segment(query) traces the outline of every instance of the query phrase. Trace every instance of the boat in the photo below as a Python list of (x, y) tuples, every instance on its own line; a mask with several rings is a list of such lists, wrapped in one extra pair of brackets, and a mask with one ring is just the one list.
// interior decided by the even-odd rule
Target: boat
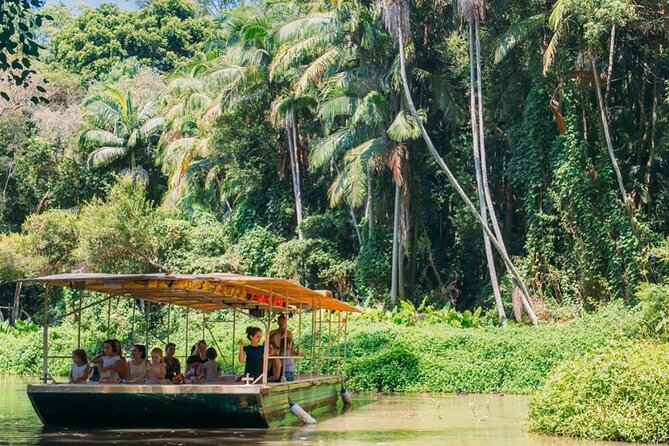
[[(224, 273), (200, 274), (141, 274), (123, 275), (92, 273), (71, 273), (24, 279), (20, 282), (45, 284), (43, 312), (43, 353), (41, 383), (28, 385), (27, 394), (37, 415), (46, 426), (153, 427), (183, 427), (264, 428), (296, 421), (296, 415), (308, 423), (319, 408), (333, 407), (345, 392), (346, 348), (346, 314), (358, 311), (355, 307), (334, 298), (330, 292), (310, 289), (285, 279), (247, 276)], [(273, 317), (282, 314), (298, 318), (301, 332), (303, 317), (311, 316), (310, 351), (311, 373), (296, 376), (294, 381), (268, 382), (269, 359), (300, 358), (288, 356), (269, 356), (268, 341), (264, 345), (263, 374), (255, 380), (243, 379), (233, 373), (222, 376), (216, 383), (106, 384), (66, 384), (54, 383), (49, 372), (49, 360), (63, 356), (49, 355), (49, 327), (55, 320), (50, 321), (49, 286), (66, 287), (79, 292), (78, 308), (65, 316), (74, 316), (79, 324), (78, 347), (81, 343), (81, 314), (86, 308), (107, 303), (110, 316), (112, 298), (124, 298), (170, 306), (182, 306), (206, 313), (226, 309), (234, 316), (240, 314), (254, 318), (264, 326), (264, 333), (269, 334)], [(99, 292), (100, 299), (91, 304), (83, 306), (83, 291)], [(329, 335), (328, 341), (316, 346), (314, 340)], [(325, 363), (330, 364), (330, 373), (320, 374)]]

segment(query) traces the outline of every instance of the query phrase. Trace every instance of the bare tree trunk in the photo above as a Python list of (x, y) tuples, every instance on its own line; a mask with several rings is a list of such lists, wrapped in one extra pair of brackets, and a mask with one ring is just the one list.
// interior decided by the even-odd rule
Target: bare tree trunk
[(463, 200), (472, 214), (473, 214), (488, 236), (491, 242), (500, 254), (511, 276), (521, 288), (523, 305), (534, 325), (538, 324), (538, 320), (530, 302), (531, 298), (527, 289), (520, 275), (505, 250), (501, 248), (499, 242), (495, 237), (493, 233), (488, 226), (487, 222), (483, 219), (461, 186), (436, 149), (417, 112), (411, 96), (407, 78), (404, 57), (404, 46), (402, 42), (402, 30), (400, 26), (398, 30), (399, 34), (399, 48), (400, 70), (405, 97), (410, 111), (417, 125), (430, 152), (446, 175), (449, 182)]
[(405, 285), (404, 262), (404, 252), (403, 245), (401, 241), (399, 241), (398, 246), (398, 267), (397, 265), (398, 271), (398, 296), (400, 300), (406, 300)]
[(394, 212), (393, 229), (393, 235), (391, 275), (391, 287), (390, 306), (392, 309), (396, 305), (397, 299), (398, 274), (399, 234), (400, 203), (400, 185), (396, 183), (395, 186)]
[[(481, 123), (480, 119), (477, 115), (476, 96), (475, 86), (477, 82), (475, 70), (474, 31), (474, 21), (470, 15), (469, 22), (469, 45), (470, 67), (470, 114), (472, 134), (472, 142), (480, 213), (482, 218), (486, 221), (488, 220), (486, 205), (486, 200), (484, 191), (480, 145), (482, 142), (480, 139), (482, 131), (480, 131)], [(501, 296), (490, 240), (483, 230), (484, 249), (496, 307), (500, 323), (506, 324), (506, 317)]]
[(302, 211), (301, 190), (299, 168), (299, 163), (296, 138), (297, 134), (294, 109), (291, 109), (288, 115), (286, 129), (289, 147), (289, 153), (291, 168), (292, 181), (295, 203), (297, 227), (298, 239), (303, 240), (302, 232), (300, 227), (302, 220)]
[[(594, 58), (590, 52), (589, 56), (591, 61), (592, 70), (598, 102), (600, 110), (600, 116), (608, 151), (613, 167), (624, 205), (630, 211), (630, 218), (632, 216), (627, 194), (624, 185), (621, 173), (614, 152), (610, 135), (606, 108), (602, 96), (600, 84), (599, 80), (599, 76)], [(637, 225), (633, 222), (633, 226)]]
[(606, 87), (605, 94), (605, 98), (604, 102), (608, 111), (609, 104), (609, 100), (611, 81), (613, 69), (615, 50), (616, 26), (614, 23), (611, 28), (610, 39), (609, 52), (609, 56), (607, 72)]
[(20, 295), (22, 287), (22, 282), (17, 282), (14, 295), (14, 299), (12, 309), (10, 316), (10, 325), (14, 326), (17, 319), (19, 319), (20, 314)]
[(653, 83), (653, 100), (651, 116), (651, 135), (648, 159), (645, 166), (644, 183), (644, 188), (650, 196), (651, 179), (653, 164), (654, 164), (655, 148), (657, 133), (656, 129), (657, 127), (657, 97), (658, 93), (657, 84), (657, 76)]
[(374, 224), (373, 198), (373, 183), (371, 175), (371, 172), (367, 171), (367, 192), (366, 215), (368, 222), (368, 239), (371, 239), (373, 234)]

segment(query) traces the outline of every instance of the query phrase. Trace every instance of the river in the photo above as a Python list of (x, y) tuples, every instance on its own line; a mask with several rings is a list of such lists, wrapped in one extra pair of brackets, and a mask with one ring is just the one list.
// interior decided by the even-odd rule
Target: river
[[(527, 413), (527, 397), (507, 395), (455, 395), (393, 396), (369, 394), (354, 394), (354, 408), (343, 413), (339, 410), (322, 416), (316, 425), (284, 427), (271, 429), (219, 429), (135, 430), (121, 429), (83, 430), (79, 429), (45, 430), (33, 411), (25, 392), (27, 381), (15, 378), (0, 377), (0, 444), (19, 445), (66, 444), (155, 445), (270, 445), (274, 446), (287, 445), (384, 445), (459, 446), (467, 445), (508, 446), (608, 446), (625, 444), (608, 442), (588, 442), (565, 438), (548, 437), (527, 433), (524, 427)], [(81, 410), (95, 410), (93, 405)]]

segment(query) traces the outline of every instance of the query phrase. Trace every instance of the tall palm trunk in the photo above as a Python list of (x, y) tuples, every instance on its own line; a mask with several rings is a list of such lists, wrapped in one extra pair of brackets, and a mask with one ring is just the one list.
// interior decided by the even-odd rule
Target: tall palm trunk
[(301, 187), (299, 162), (297, 136), (297, 126), (295, 112), (292, 107), (288, 114), (286, 122), (286, 130), (289, 147), (289, 152), (293, 190), (294, 194), (296, 215), (298, 238), (302, 240), (301, 224), (303, 215), (302, 210)]
[(373, 198), (373, 183), (371, 175), (371, 172), (368, 171), (367, 176), (367, 199), (365, 212), (368, 222), (368, 239), (372, 240), (371, 239), (373, 234), (374, 224)]
[(400, 26), (398, 30), (399, 36), (399, 49), (400, 71), (404, 93), (409, 109), (417, 125), (430, 152), (446, 175), (449, 182), (463, 200), (470, 211), (475, 217), (486, 233), (494, 247), (498, 250), (510, 274), (520, 287), (522, 292), (522, 299), (523, 305), (533, 324), (536, 325), (538, 321), (535, 313), (530, 302), (531, 298), (520, 275), (505, 250), (501, 248), (500, 244), (489, 227), (486, 220), (484, 220), (436, 149), (418, 114), (412, 99), (407, 78), (404, 56), (404, 46), (402, 40), (402, 30)]
[(398, 273), (399, 251), (399, 242), (400, 202), (400, 185), (396, 182), (395, 187), (394, 211), (393, 230), (391, 277), (391, 291), (390, 304), (391, 308), (395, 307), (397, 301), (398, 285)]
[[(478, 116), (475, 86), (477, 82), (475, 71), (475, 58), (478, 66), (478, 54), (474, 55), (474, 21), (470, 15), (469, 20), (469, 46), (470, 68), (470, 114), (472, 134), (472, 142), (480, 213), (482, 218), (486, 221), (488, 220), (487, 209), (487, 201), (484, 188), (486, 179), (482, 172), (483, 146), (482, 116)], [(499, 319), (502, 324), (506, 324), (506, 317), (501, 296), (490, 240), (484, 230), (483, 232), (484, 246), (487, 264)], [(491, 207), (491, 216), (494, 222), (494, 211)], [(479, 90), (479, 102), (481, 92)]]

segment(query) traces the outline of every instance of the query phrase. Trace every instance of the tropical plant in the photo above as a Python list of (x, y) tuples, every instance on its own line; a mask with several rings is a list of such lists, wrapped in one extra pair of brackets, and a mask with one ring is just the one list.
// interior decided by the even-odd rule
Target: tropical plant
[(159, 113), (159, 105), (157, 101), (150, 101), (144, 104), (136, 105), (129, 92), (125, 92), (111, 85), (106, 85), (103, 92), (95, 95), (83, 102), (86, 109), (86, 117), (92, 128), (84, 132), (81, 138), (83, 142), (89, 143), (96, 148), (88, 155), (88, 163), (93, 167), (106, 166), (117, 160), (126, 159), (127, 165), (133, 171), (137, 170), (145, 172), (138, 163), (138, 158), (145, 158), (149, 155), (162, 128), (164, 119)]

